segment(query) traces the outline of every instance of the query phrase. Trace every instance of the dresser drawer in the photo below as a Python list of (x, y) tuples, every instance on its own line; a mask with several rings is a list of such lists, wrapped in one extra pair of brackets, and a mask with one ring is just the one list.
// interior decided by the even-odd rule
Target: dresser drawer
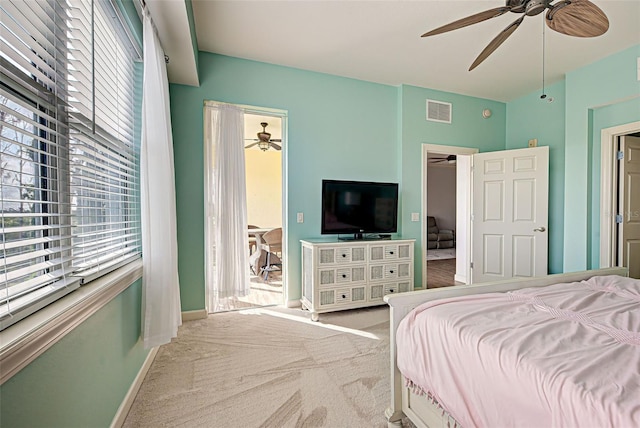
[(318, 269), (318, 283), (319, 287), (332, 287), (339, 284), (365, 282), (366, 280), (366, 265), (357, 265), (359, 266), (354, 266), (331, 268), (322, 268)]
[(400, 281), (396, 282), (383, 282), (374, 284), (370, 286), (369, 291), (368, 297), (369, 301), (382, 301), (383, 297), (388, 294), (404, 293), (405, 292), (412, 291), (412, 281)]
[(348, 247), (344, 247), (325, 247), (319, 248), (317, 252), (318, 258), (317, 262), (319, 266), (323, 266), (337, 264), (360, 263), (366, 263), (367, 254), (366, 247), (362, 246), (352, 246)]
[(412, 255), (413, 243), (389, 243), (387, 244), (381, 244), (371, 245), (369, 248), (369, 261), (373, 262), (399, 260), (412, 260)]
[(323, 290), (319, 290), (319, 307), (322, 308), (334, 306), (348, 305), (360, 302), (366, 302), (367, 298), (366, 293), (366, 286), (362, 285), (363, 286)]
[(369, 274), (368, 281), (376, 281), (394, 279), (404, 279), (412, 277), (412, 271), (413, 267), (411, 262), (405, 262), (403, 263), (390, 263), (370, 265), (369, 268)]

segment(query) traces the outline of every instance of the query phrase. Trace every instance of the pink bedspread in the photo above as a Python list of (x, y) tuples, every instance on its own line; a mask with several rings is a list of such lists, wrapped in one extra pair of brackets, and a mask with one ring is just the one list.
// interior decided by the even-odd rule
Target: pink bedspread
[(423, 391), (428, 392), (465, 428), (472, 427), (640, 427), (640, 281), (616, 276), (600, 276), (587, 281), (518, 290), (514, 292), (474, 295), (428, 302), (418, 307), (403, 320), (397, 331), (397, 364), (401, 373)]

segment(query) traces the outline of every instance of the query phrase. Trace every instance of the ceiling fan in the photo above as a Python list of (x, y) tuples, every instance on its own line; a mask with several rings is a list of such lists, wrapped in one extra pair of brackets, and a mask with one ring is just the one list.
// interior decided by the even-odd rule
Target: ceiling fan
[(548, 8), (545, 18), (546, 25), (551, 29), (563, 34), (578, 37), (595, 37), (604, 34), (609, 28), (608, 18), (602, 10), (589, 0), (561, 0), (552, 4), (554, 0), (506, 0), (505, 6), (490, 9), (455, 21), (425, 33), (421, 37), (426, 37), (443, 33), (461, 28), (503, 15), (508, 12), (518, 13), (523, 15), (504, 29), (491, 41), (470, 66), (469, 71), (473, 70), (501, 45), (518, 27), (526, 16), (538, 15)]
[(271, 147), (277, 150), (281, 150), (281, 145), (275, 142), (281, 142), (281, 139), (271, 139), (271, 133), (266, 132), (267, 122), (262, 122), (259, 124), (263, 127), (263, 131), (257, 133), (257, 139), (248, 140), (254, 142), (245, 146), (245, 148), (249, 148), (257, 145), (262, 151), (266, 151)]
[(443, 155), (439, 156), (435, 155), (430, 155), (428, 158), (428, 162), (433, 163), (444, 163), (453, 164), (456, 162), (457, 156), (452, 154), (450, 155)]

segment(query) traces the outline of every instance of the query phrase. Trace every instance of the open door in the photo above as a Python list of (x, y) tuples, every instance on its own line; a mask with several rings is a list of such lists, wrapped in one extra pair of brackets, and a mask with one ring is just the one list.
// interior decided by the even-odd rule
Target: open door
[(620, 139), (620, 148), (621, 158), (619, 162), (619, 205), (618, 242), (619, 266), (629, 267), (629, 277), (640, 278), (640, 137), (624, 136)]
[(473, 180), (471, 234), (471, 283), (477, 283), (519, 277), (543, 276), (547, 274), (548, 256), (548, 147), (529, 148), (476, 154), (472, 156)]

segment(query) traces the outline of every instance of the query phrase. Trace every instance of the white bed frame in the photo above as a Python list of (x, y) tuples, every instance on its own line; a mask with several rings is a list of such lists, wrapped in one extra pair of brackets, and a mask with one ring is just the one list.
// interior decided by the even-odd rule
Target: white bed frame
[(396, 365), (396, 331), (400, 322), (412, 309), (425, 302), (438, 299), (475, 294), (481, 294), (495, 292), (504, 292), (527, 287), (540, 287), (558, 283), (574, 282), (584, 280), (594, 276), (613, 275), (628, 276), (628, 269), (619, 267), (601, 269), (520, 279), (513, 279), (479, 284), (463, 285), (441, 288), (424, 290), (394, 295), (389, 295), (384, 298), (390, 307), (390, 329), (391, 395), (390, 406), (385, 413), (389, 427), (401, 427), (401, 420), (404, 413), (418, 428), (429, 428), (453, 426), (451, 418), (440, 408), (432, 403), (425, 397), (414, 394), (409, 388), (405, 387), (403, 378)]

